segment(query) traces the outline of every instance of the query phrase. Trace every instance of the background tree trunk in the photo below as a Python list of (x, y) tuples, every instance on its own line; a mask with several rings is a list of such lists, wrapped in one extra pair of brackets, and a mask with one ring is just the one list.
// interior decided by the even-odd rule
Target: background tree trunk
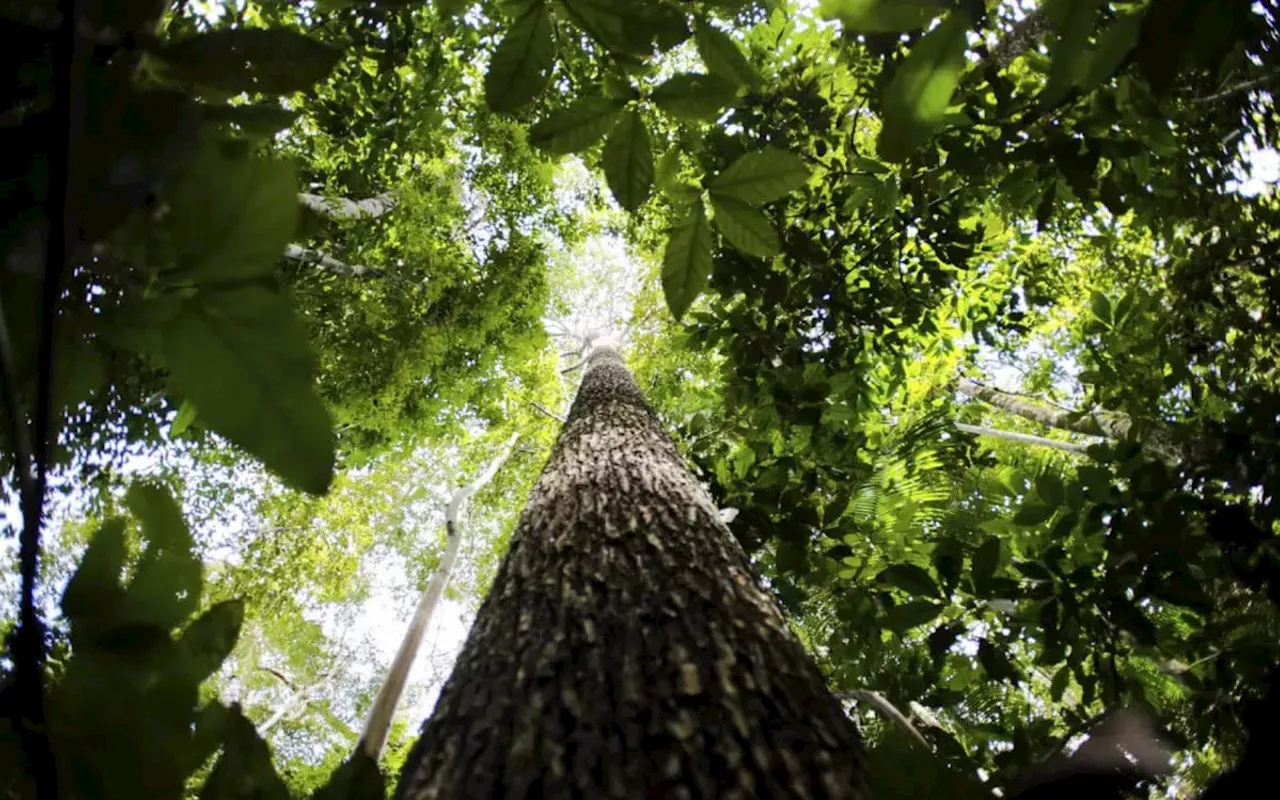
[(773, 598), (758, 586), (746, 558), (614, 351), (602, 347), (593, 354), (572, 411), (518, 524), (512, 543), (433, 715), (406, 761), (397, 791), (399, 798), (650, 797), (866, 798), (862, 748), (858, 734), (792, 632)]

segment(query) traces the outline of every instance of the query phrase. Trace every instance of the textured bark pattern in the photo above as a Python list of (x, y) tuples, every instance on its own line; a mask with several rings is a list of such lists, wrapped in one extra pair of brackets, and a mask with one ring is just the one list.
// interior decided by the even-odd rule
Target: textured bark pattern
[(397, 798), (867, 798), (860, 739), (769, 595), (758, 588), (745, 557), (616, 354), (605, 349), (594, 354), (567, 423), (531, 495), (502, 566), (433, 715), (405, 763)]

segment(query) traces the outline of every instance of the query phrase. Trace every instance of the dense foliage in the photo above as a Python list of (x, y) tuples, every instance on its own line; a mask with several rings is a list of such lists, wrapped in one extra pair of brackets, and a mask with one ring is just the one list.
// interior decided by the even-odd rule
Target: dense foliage
[[(1274, 736), (1276, 715), (1255, 714), (1280, 662), (1280, 363), (1280, 211), (1275, 190), (1277, 5), (1243, 0), (741, 0), (229, 1), (77, 3), (16, 0), (0, 11), (6, 49), (0, 294), (6, 494), (19, 501), (3, 707), (15, 735), (0, 740), (5, 792), (24, 798), (57, 778), (62, 796), (379, 794), (369, 762), (347, 759), (382, 674), (365, 608), (379, 595), (399, 616), (439, 561), (444, 503), (514, 433), (521, 451), (475, 502), (465, 567), (453, 588), (464, 607), (480, 598), (574, 383), (584, 338), (621, 334), (636, 373), (813, 653), (875, 744), (870, 773), (881, 797), (1007, 794), (1124, 707), (1138, 707), (1175, 755), (1171, 776), (1140, 769), (1118, 782), (1187, 797)], [(395, 769), (418, 718), (401, 719), (382, 767)]]

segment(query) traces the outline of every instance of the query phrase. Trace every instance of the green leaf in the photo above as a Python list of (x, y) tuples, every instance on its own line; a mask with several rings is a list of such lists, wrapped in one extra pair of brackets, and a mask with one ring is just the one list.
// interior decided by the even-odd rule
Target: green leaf
[(737, 90), (733, 83), (721, 77), (696, 73), (684, 73), (675, 75), (653, 90), (651, 98), (659, 108), (680, 119), (693, 120), (714, 120), (735, 97)]
[(713, 196), (727, 197), (754, 205), (770, 202), (789, 194), (807, 183), (811, 171), (799, 156), (773, 147), (767, 147), (762, 150), (746, 153), (727, 167), (710, 183), (709, 190)]
[(362, 749), (358, 749), (336, 769), (324, 786), (317, 790), (312, 796), (312, 800), (382, 800), (386, 797), (385, 778), (376, 764)]
[(546, 4), (538, 3), (516, 18), (493, 54), (485, 80), (485, 99), (490, 109), (499, 112), (512, 112), (527, 104), (547, 87), (555, 61), (556, 50), (551, 16)]
[(943, 0), (821, 0), (818, 7), (819, 16), (826, 19), (837, 19), (850, 31), (865, 33), (881, 33), (910, 31), (924, 27), (946, 9), (948, 4)]
[(170, 427), (169, 434), (169, 438), (177, 438), (188, 429), (194, 422), (197, 417), (195, 406), (189, 402), (184, 401), (180, 406)]
[(624, 104), (621, 100), (598, 97), (584, 97), (566, 108), (535, 123), (530, 130), (529, 139), (532, 144), (551, 153), (562, 155), (579, 152), (589, 147), (606, 134), (615, 124)]
[(1040, 498), (1049, 506), (1053, 508), (1063, 505), (1065, 498), (1065, 488), (1060, 477), (1051, 473), (1041, 473), (1035, 480), (1036, 491)]
[(202, 116), (209, 121), (229, 123), (234, 125), (247, 135), (254, 138), (268, 138), (291, 126), (298, 117), (300, 112), (284, 108), (278, 104), (269, 102), (234, 105), (206, 106), (201, 109)]
[(736, 85), (745, 86), (753, 85), (757, 79), (755, 72), (737, 44), (727, 34), (703, 20), (699, 20), (695, 28), (694, 41), (698, 52), (703, 62), (712, 75), (718, 76)]
[(770, 220), (761, 212), (741, 201), (728, 197), (723, 197), (712, 194), (710, 198), (714, 214), (713, 221), (717, 229), (733, 247), (747, 254), (761, 258), (767, 258), (777, 254), (780, 249), (778, 236)]
[(975, 552), (971, 561), (971, 577), (976, 587), (985, 587), (994, 576), (999, 564), (1001, 556), (1002, 542), (998, 537), (990, 537), (984, 541)]
[(1091, 294), (1090, 301), (1090, 306), (1093, 316), (1100, 321), (1109, 325), (1113, 322), (1113, 311), (1110, 299), (1105, 293), (1095, 291)]
[(1055, 511), (1053, 507), (1034, 504), (1024, 504), (1014, 516), (1013, 521), (1015, 525), (1026, 527), (1033, 527), (1039, 525), (1049, 519)]
[(944, 118), (965, 67), (966, 34), (971, 23), (967, 12), (954, 10), (940, 24), (921, 37), (898, 68), (886, 90), (882, 106), (883, 125), (878, 139), (877, 150), (881, 157), (890, 161), (902, 161), (931, 137)]
[(126, 495), (126, 505), (138, 520), (142, 534), (147, 544), (125, 592), (125, 609), (120, 612), (121, 621), (127, 624), (153, 626), (166, 632), (180, 625), (198, 608), (202, 589), (202, 565), (192, 552), (194, 543), (180, 508), (167, 489), (156, 484), (138, 481), (132, 485)]
[(649, 196), (654, 181), (655, 167), (648, 132), (641, 116), (636, 111), (629, 111), (622, 116), (607, 140), (602, 153), (603, 168), (607, 182), (615, 198), (624, 209), (631, 211), (638, 209)]
[(853, 168), (862, 170), (880, 176), (890, 174), (893, 170), (887, 165), (873, 159), (855, 156), (849, 159), (849, 165)]
[(1017, 683), (1020, 679), (1017, 671), (1004, 649), (983, 637), (979, 642), (978, 659), (983, 668), (993, 680), (1000, 681), (1008, 680)]
[(169, 75), (176, 80), (236, 93), (288, 94), (307, 90), (327, 76), (342, 57), (342, 51), (284, 27), (266, 28), (229, 28), (191, 35), (168, 42), (156, 53), (165, 62)]
[(684, 13), (668, 6), (650, 2), (636, 2), (620, 3), (613, 0), (562, 0), (562, 6), (572, 20), (593, 38), (615, 53), (639, 57), (650, 56), (656, 42), (667, 50), (687, 38), (688, 30)]
[(76, 570), (66, 586), (61, 602), (61, 608), (64, 615), (75, 625), (83, 618), (94, 617), (110, 608), (122, 595), (120, 580), (126, 554), (124, 519), (114, 518), (103, 523), (92, 536)]
[(292, 166), (276, 160), (233, 156), (215, 142), (204, 146), (168, 197), (172, 209), (165, 223), (169, 239), (153, 249), (162, 266), (174, 266), (174, 276), (184, 282), (230, 282), (271, 276), (299, 224), (298, 185)]
[(1142, 27), (1144, 12), (1140, 10), (1118, 15), (1098, 36), (1097, 49), (1079, 85), (1081, 92), (1088, 93), (1111, 77), (1119, 69), (1125, 58), (1137, 43)]
[(696, 203), (684, 217), (673, 227), (664, 253), (662, 277), (663, 288), (668, 307), (675, 318), (680, 319), (693, 301), (707, 286), (712, 265), (712, 247), (711, 230), (702, 203)]
[(186, 654), (189, 676), (197, 685), (218, 670), (233, 649), (238, 639), (244, 616), (244, 604), (238, 598), (217, 603), (187, 627), (181, 636), (180, 643)]
[(196, 406), (203, 424), (261, 459), (266, 466), (297, 487), (316, 494), (326, 491), (333, 473), (334, 441), (329, 415), (311, 384), (315, 361), (304, 331), (285, 298), (263, 287), (252, 285), (229, 291), (202, 291), (186, 304), (186, 311), (165, 328), (162, 353), (177, 391)]
[(1056, 105), (1081, 78), (1091, 53), (1088, 49), (1089, 37), (1092, 31), (1103, 0), (1069, 0), (1061, 4), (1064, 8), (1058, 28), (1057, 39), (1051, 51), (1052, 59), (1048, 79), (1041, 101), (1048, 105)]
[(290, 800), (289, 791), (275, 771), (267, 745), (258, 734), (253, 725), (236, 706), (232, 706), (227, 723), (227, 734), (223, 752), (214, 766), (199, 794), (199, 800)]
[(1052, 678), (1050, 688), (1050, 696), (1053, 702), (1057, 703), (1061, 701), (1069, 682), (1070, 676), (1070, 665), (1065, 665), (1058, 669)]
[(881, 621), (881, 627), (892, 632), (901, 633), (918, 626), (928, 623), (937, 617), (946, 607), (942, 604), (925, 601), (912, 601), (904, 604), (898, 605), (887, 611)]
[(656, 167), (656, 181), (660, 190), (675, 204), (690, 204), (698, 201), (701, 196), (701, 189), (699, 185), (690, 180), (680, 178), (683, 167), (680, 148), (674, 146), (660, 158)]
[(942, 581), (943, 587), (949, 591), (957, 585), (963, 568), (963, 550), (960, 544), (956, 539), (948, 537), (937, 543), (932, 554), (932, 560), (935, 570)]
[(923, 568), (913, 564), (895, 564), (882, 571), (877, 577), (877, 581), (887, 583), (910, 594), (918, 595), (941, 596), (940, 591), (932, 576)]

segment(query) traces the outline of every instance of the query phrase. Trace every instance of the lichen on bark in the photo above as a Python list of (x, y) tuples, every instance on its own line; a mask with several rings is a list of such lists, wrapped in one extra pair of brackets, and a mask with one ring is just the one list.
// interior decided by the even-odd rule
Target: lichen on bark
[(604, 348), (593, 353), (569, 418), (527, 503), (510, 546), (451, 676), (405, 765), (397, 791), (398, 798), (669, 797), (867, 798), (858, 733), (793, 634), (774, 599), (758, 585), (743, 551), (719, 518), (711, 498), (690, 472), (616, 352)]

